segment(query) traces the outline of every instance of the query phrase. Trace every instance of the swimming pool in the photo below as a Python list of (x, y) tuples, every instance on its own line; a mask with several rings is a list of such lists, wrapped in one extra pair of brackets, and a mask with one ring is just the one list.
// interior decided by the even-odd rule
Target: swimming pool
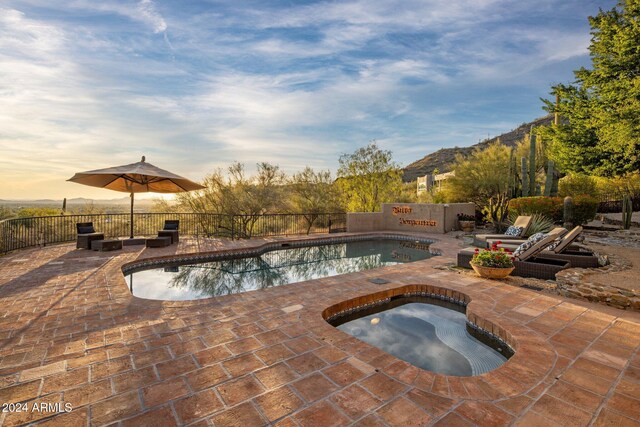
[(434, 298), (424, 297), (399, 297), (383, 303), (361, 309), (329, 319), (329, 323), (352, 336), (383, 350), (422, 369), (453, 376), (467, 376), (478, 375), (495, 369), (502, 365), (513, 352), (506, 344), (472, 327), (467, 321), (464, 306)]
[(188, 300), (206, 298), (268, 288), (285, 284), (365, 270), (385, 266), (416, 261), (429, 258), (434, 255), (429, 248), (429, 244), (433, 241), (409, 239), (372, 239), (340, 242), (316, 242), (311, 246), (301, 246), (305, 243), (297, 242), (295, 247), (288, 247), (286, 243), (281, 243), (276, 247), (259, 250), (241, 257), (237, 255), (217, 256), (215, 260), (205, 260), (201, 262), (193, 262), (167, 263), (156, 268), (127, 272), (125, 276), (133, 295), (143, 298), (165, 300)]

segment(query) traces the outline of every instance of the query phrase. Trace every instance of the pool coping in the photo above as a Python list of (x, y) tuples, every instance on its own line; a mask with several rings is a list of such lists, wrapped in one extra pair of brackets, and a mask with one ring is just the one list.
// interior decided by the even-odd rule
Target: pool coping
[[(400, 233), (386, 233), (382, 234), (376, 233), (367, 233), (365, 234), (343, 236), (329, 235), (326, 237), (305, 238), (305, 239), (294, 238), (276, 242), (269, 242), (247, 248), (222, 250), (202, 252), (197, 255), (189, 254), (156, 257), (133, 261), (122, 265), (121, 269), (125, 275), (129, 273), (156, 267), (178, 263), (198, 262), (202, 262), (240, 258), (250, 256), (260, 255), (270, 251), (292, 247), (308, 247), (318, 244), (345, 243), (355, 241), (360, 241), (374, 239), (384, 240), (385, 239), (405, 241), (420, 241), (420, 243), (425, 243), (432, 244), (438, 242), (433, 239), (426, 239)], [(434, 255), (440, 255), (441, 252), (436, 250), (430, 251)]]
[[(238, 258), (260, 254), (281, 248), (284, 243), (290, 247), (305, 247), (320, 243), (341, 243), (374, 239), (391, 239), (405, 241), (418, 241), (432, 245), (437, 244), (439, 239), (420, 235), (398, 232), (368, 232), (366, 233), (345, 233), (341, 235), (329, 234), (325, 237), (313, 236), (297, 236), (280, 238), (276, 241), (272, 241), (253, 244), (247, 247), (198, 252), (197, 255), (193, 253), (162, 255), (155, 256), (155, 254), (145, 258), (123, 263), (120, 268), (122, 275), (121, 283), (132, 297), (141, 303), (160, 304), (167, 306), (181, 306), (200, 305), (210, 300), (230, 297), (234, 294), (188, 300), (163, 300), (144, 298), (132, 294), (129, 287), (126, 283), (125, 275), (138, 271), (170, 265), (177, 263), (200, 262)], [(440, 249), (430, 247), (430, 254), (437, 256), (443, 254)], [(292, 282), (281, 286), (291, 285), (299, 282)], [(249, 292), (254, 292), (259, 290), (250, 290)]]

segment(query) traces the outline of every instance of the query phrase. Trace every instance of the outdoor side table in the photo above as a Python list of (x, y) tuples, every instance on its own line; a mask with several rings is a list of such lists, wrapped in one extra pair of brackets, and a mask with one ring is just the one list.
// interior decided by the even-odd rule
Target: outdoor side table
[(86, 234), (78, 234), (77, 237), (76, 248), (88, 249), (92, 249), (92, 242), (98, 240), (104, 240), (104, 233), (88, 233)]
[(171, 236), (161, 236), (163, 237), (159, 237), (146, 239), (146, 247), (148, 248), (161, 247), (166, 247), (170, 245), (172, 240)]
[(91, 249), (95, 251), (109, 251), (118, 250), (122, 249), (122, 241), (115, 239), (103, 239), (99, 240), (95, 240), (91, 242)]
[(158, 231), (158, 237), (168, 236), (171, 237), (171, 244), (175, 244), (179, 242), (179, 231), (177, 230), (162, 230)]

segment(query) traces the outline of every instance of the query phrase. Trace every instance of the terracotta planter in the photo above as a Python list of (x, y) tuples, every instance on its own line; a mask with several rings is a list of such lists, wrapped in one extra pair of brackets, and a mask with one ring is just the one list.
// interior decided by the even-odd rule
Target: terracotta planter
[(475, 227), (475, 221), (459, 221), (459, 227), (460, 227), (462, 231), (469, 232), (470, 232), (474, 231)]
[(510, 273), (516, 268), (514, 267), (501, 268), (478, 266), (471, 263), (472, 268), (478, 273), (481, 277), (491, 279), (503, 279), (510, 275)]

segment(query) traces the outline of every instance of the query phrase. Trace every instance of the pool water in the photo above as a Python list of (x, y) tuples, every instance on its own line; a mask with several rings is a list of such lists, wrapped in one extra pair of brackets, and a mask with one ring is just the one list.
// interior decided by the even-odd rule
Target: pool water
[(165, 300), (190, 300), (238, 293), (302, 281), (360, 271), (374, 268), (426, 259), (432, 256), (427, 243), (414, 241), (383, 239), (374, 239), (301, 247), (283, 248), (248, 257), (187, 264), (183, 265), (169, 264), (162, 267), (134, 272), (125, 276), (133, 295), (141, 298)]
[[(489, 346), (469, 333), (478, 333), (467, 326), (465, 308), (459, 305), (422, 297), (397, 299), (385, 304), (362, 310), (330, 320), (331, 325), (357, 338), (418, 367), (430, 371), (453, 376), (467, 376), (478, 375), (495, 369), (503, 364), (511, 354), (511, 349), (494, 341), (494, 345), (499, 351)], [(493, 341), (484, 337), (483, 341)]]

